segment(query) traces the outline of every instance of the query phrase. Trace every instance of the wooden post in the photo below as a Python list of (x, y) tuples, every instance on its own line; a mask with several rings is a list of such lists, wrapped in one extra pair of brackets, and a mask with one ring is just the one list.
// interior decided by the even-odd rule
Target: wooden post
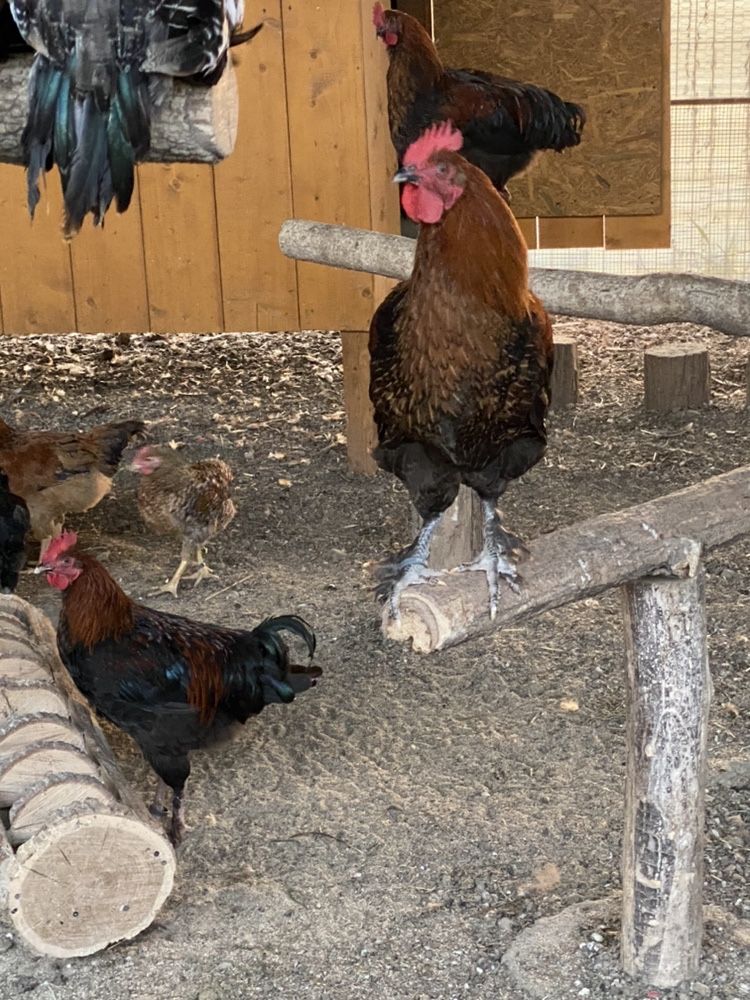
[(748, 359), (746, 370), (746, 407), (750, 410), (750, 359)]
[[(481, 505), (475, 491), (461, 485), (456, 501), (444, 513), (440, 524), (433, 535), (430, 549), (429, 568), (436, 570), (451, 570), (462, 564), (471, 562), (482, 549), (482, 518)], [(422, 520), (413, 508), (411, 521), (415, 535), (422, 524)]]
[[(0, 898), (7, 899), (11, 920), (25, 942), (40, 953), (60, 958), (91, 954), (119, 940), (131, 938), (149, 925), (171, 890), (176, 865), (172, 846), (124, 779), (101, 730), (58, 658), (54, 629), (40, 612), (14, 596), (3, 596), (0, 601), (0, 671), (8, 680), (0, 686), (0, 808), (9, 807), (7, 836), (0, 820)], [(8, 843), (19, 846), (14, 854)]]
[(700, 408), (710, 402), (710, 366), (708, 350), (701, 344), (668, 344), (647, 349), (644, 354), (645, 406), (647, 410), (658, 412), (670, 412), (675, 410)]
[(576, 405), (578, 398), (578, 366), (577, 343), (575, 338), (561, 335), (554, 337), (554, 362), (551, 385), (551, 408), (558, 410)]
[(341, 333), (342, 347), (344, 402), (346, 417), (347, 451), (352, 470), (365, 475), (374, 475), (377, 470), (377, 466), (370, 452), (378, 439), (373, 417), (373, 410), (369, 395), (370, 363), (368, 344), (369, 331), (345, 331)]
[(702, 932), (703, 842), (706, 749), (711, 686), (707, 655), (703, 576), (699, 563), (700, 545), (694, 541), (685, 578), (645, 578), (624, 587), (629, 694), (628, 745), (623, 862), (622, 962), (626, 974), (643, 977), (658, 987), (672, 987), (694, 976), (699, 969)]

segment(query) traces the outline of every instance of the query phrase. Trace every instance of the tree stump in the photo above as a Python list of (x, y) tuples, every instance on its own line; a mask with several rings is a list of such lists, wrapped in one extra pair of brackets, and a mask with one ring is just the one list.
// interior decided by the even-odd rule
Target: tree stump
[(562, 335), (554, 337), (554, 363), (551, 384), (551, 408), (557, 410), (576, 405), (578, 398), (578, 366), (577, 343), (574, 338)]
[(699, 969), (702, 935), (703, 842), (706, 753), (711, 686), (707, 655), (703, 576), (698, 562), (702, 546), (695, 541), (687, 577), (679, 578), (652, 577), (629, 583), (625, 589), (625, 607), (629, 689), (628, 750), (623, 865), (622, 961), (626, 973), (643, 976), (656, 986), (672, 987), (694, 976)]
[(647, 410), (658, 412), (668, 412), (685, 409), (696, 409), (710, 403), (710, 364), (708, 350), (701, 344), (668, 344), (647, 349), (644, 353), (645, 404)]
[[(435, 570), (450, 570), (464, 563), (470, 562), (482, 549), (482, 515), (480, 502), (474, 491), (461, 485), (457, 498), (444, 514), (432, 538), (430, 549), (429, 568)], [(422, 525), (422, 520), (412, 507), (411, 524), (415, 535)]]
[(91, 954), (120, 940), (132, 938), (149, 925), (171, 891), (176, 862), (172, 846), (122, 776), (101, 729), (58, 658), (54, 631), (44, 615), (15, 596), (0, 598), (0, 807), (8, 808), (9, 830), (0, 821), (0, 899), (6, 899), (14, 927), (31, 948), (45, 955), (62, 958)]

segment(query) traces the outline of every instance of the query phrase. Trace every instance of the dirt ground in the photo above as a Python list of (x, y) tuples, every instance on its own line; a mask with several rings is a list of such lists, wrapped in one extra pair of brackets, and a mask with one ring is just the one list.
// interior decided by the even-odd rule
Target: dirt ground
[[(181, 851), (176, 888), (153, 926), (139, 938), (90, 958), (61, 962), (34, 957), (2, 926), (0, 997), (46, 1000), (215, 1000), (262, 997), (407, 1000), (603, 997), (737, 1000), (750, 995), (750, 627), (750, 541), (713, 553), (707, 561), (709, 626), (715, 694), (712, 713), (705, 888), (710, 915), (700, 976), (676, 991), (659, 991), (623, 978), (617, 967), (617, 913), (625, 752), (622, 624), (617, 593), (583, 602), (474, 643), (425, 658), (383, 640), (363, 564), (408, 539), (409, 507), (403, 490), (389, 477), (361, 478), (348, 471), (345, 452), (339, 341), (333, 333), (158, 338), (70, 337), (5, 340), (0, 361), (0, 413), (26, 426), (80, 426), (130, 416), (149, 420), (153, 439), (180, 441), (194, 457), (220, 454), (236, 468), (239, 515), (208, 552), (218, 577), (180, 596), (148, 599), (153, 605), (204, 619), (246, 626), (271, 613), (298, 611), (316, 627), (324, 681), (289, 707), (269, 709), (230, 746), (195, 756), (187, 803), (191, 830)], [(526, 537), (671, 491), (750, 462), (744, 382), (747, 345), (689, 326), (647, 329), (560, 319), (555, 328), (580, 339), (582, 398), (576, 411), (552, 415), (549, 456), (504, 498), (508, 526)], [(134, 476), (123, 470), (111, 498), (70, 523), (135, 598), (145, 596), (177, 566), (178, 542), (148, 536), (134, 504)], [(704, 411), (657, 418), (642, 412), (641, 352), (644, 345), (678, 339), (701, 340), (712, 350), (713, 404)], [(114, 733), (113, 744), (132, 783), (149, 793), (151, 777), (130, 742)], [(60, 597), (38, 578), (24, 577), (19, 593), (54, 617)], [(587, 900), (605, 900), (601, 906), (568, 909)], [(537, 953), (528, 933), (542, 938), (544, 950)]]

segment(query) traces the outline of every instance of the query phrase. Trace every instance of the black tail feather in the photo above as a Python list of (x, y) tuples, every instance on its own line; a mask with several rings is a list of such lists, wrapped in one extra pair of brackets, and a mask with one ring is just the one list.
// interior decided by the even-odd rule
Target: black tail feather
[(266, 704), (277, 702), (289, 703), (299, 694), (314, 686), (322, 673), (321, 668), (311, 665), (305, 666), (289, 665), (289, 651), (278, 633), (285, 631), (295, 634), (305, 642), (312, 659), (316, 646), (316, 639), (312, 630), (304, 620), (297, 616), (289, 615), (265, 619), (251, 634), (264, 648), (266, 655), (262, 665), (260, 677)]

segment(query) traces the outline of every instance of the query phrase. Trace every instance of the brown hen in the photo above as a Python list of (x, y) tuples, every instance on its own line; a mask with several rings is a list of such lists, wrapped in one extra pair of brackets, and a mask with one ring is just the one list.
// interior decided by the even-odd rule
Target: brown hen
[(61, 532), (66, 514), (84, 512), (96, 506), (111, 490), (113, 477), (116, 472), (123, 453), (131, 438), (144, 434), (145, 425), (142, 421), (130, 420), (103, 424), (83, 433), (48, 431), (25, 431), (14, 429), (0, 418), (0, 468), (7, 474), (10, 490), (24, 499), (28, 507), (32, 531), (44, 549), (51, 539)]

